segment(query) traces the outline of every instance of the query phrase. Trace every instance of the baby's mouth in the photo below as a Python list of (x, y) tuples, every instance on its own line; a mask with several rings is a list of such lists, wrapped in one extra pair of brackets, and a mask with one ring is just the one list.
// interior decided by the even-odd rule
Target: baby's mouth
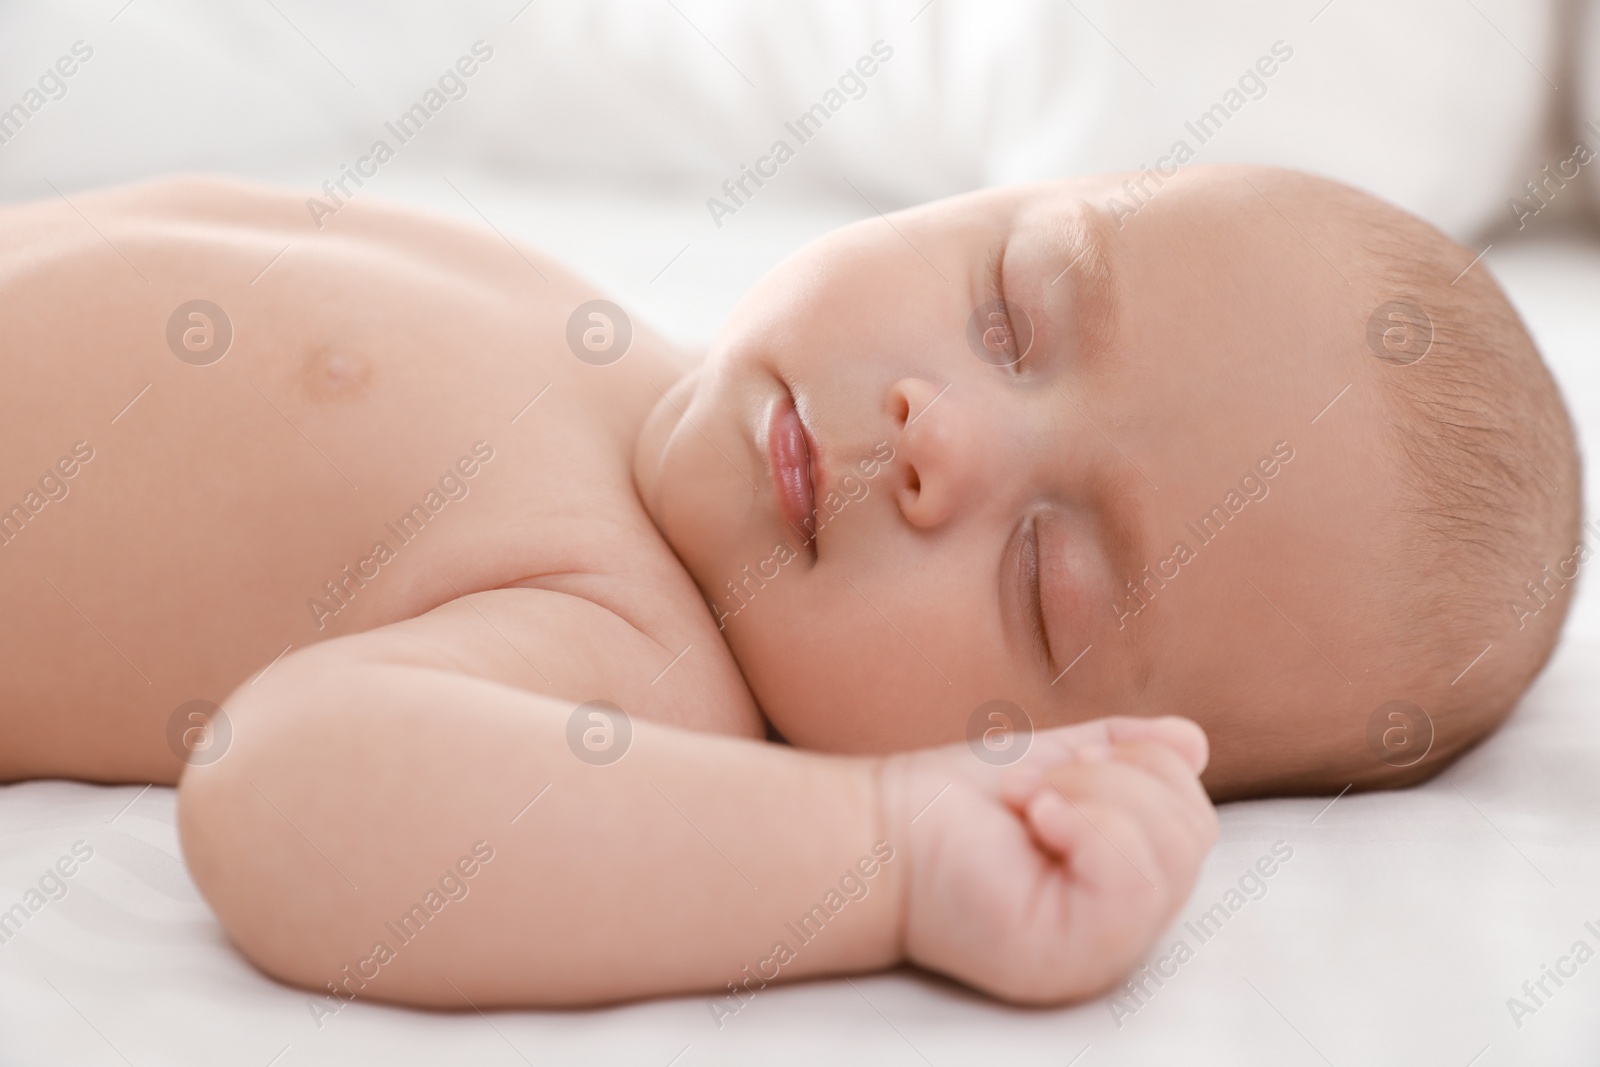
[(786, 388), (773, 407), (768, 429), (768, 454), (779, 510), (785, 522), (809, 539), (809, 523), (815, 508), (814, 461), (809, 434), (797, 411), (792, 394)]

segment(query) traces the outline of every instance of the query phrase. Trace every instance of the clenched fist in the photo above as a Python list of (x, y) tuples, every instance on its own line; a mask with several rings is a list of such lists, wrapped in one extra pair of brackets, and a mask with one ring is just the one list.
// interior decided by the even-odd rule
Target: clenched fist
[(907, 862), (902, 936), (904, 957), (997, 996), (1023, 1004), (1052, 1004), (1091, 996), (1110, 988), (1128, 972), (1186, 900), (1217, 833), (1216, 813), (1198, 779), (1209, 755), (1205, 734), (1189, 720), (1114, 718), (1038, 732), (1026, 754), (1010, 767), (989, 766), (963, 744), (890, 756), (883, 761), (881, 779), (889, 840), (903, 845)]

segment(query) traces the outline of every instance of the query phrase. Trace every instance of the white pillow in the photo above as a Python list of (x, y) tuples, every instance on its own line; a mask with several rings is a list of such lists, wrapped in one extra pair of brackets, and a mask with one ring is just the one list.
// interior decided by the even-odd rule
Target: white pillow
[[(737, 224), (738, 214), (822, 190), (885, 210), (989, 184), (1153, 163), (1183, 141), (1199, 162), (1271, 162), (1325, 173), (1380, 193), (1464, 238), (1503, 218), (1507, 200), (1533, 171), (1554, 68), (1556, 0), (1416, 0), (1374, 8), (1363, 0), (1285, 5), (1279, 0), (931, 0), (830, 0), (802, 5), (783, 0), (606, 0), (518, 5), (480, 1), (426, 7), (378, 1), (213, 5), (200, 0), (140, 0), (116, 15), (37, 0), (17, 0), (0, 13), (0, 110), (11, 106), (81, 39), (94, 55), (0, 147), (0, 196), (49, 196), (45, 178), (66, 189), (188, 167), (334, 182), (381, 138), (395, 143), (394, 170), (491, 166), (538, 181), (558, 176), (678, 187), (686, 203), (704, 204), (707, 228)], [(383, 125), (419, 103), (479, 40), (493, 53), (403, 148)], [(1199, 116), (1219, 106), (1202, 144)], [(780, 163), (771, 150), (782, 140), (792, 153)], [(789, 128), (808, 110), (815, 116), (805, 130)], [(758, 186), (745, 167), (768, 173)]]

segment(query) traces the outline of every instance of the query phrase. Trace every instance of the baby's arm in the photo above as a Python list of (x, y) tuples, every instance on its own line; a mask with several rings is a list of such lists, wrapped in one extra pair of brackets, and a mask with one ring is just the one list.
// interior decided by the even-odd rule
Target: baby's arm
[[(359, 996), (441, 1007), (584, 1004), (660, 993), (719, 989), (770, 955), (775, 940), (797, 941), (783, 925), (804, 915), (882, 837), (873, 762), (826, 758), (771, 745), (637, 722), (627, 755), (609, 767), (585, 764), (567, 748), (569, 704), (445, 670), (308, 655), (297, 664), (286, 661), (226, 705), (234, 733), (231, 749), (214, 765), (188, 767), (181, 785), (181, 836), (193, 875), (236, 943), (260, 967), (283, 980), (317, 989), (363, 971), (376, 979), (349, 986)], [(785, 978), (883, 967), (896, 962), (902, 862), (880, 867), (866, 897), (847, 906), (781, 970)], [(481, 842), (494, 851), (470, 879), (456, 875), (469, 894), (451, 902), (438, 887), (442, 876)], [(433, 889), (445, 903), (409, 943), (399, 943), (400, 920)], [(392, 962), (357, 967), (381, 941), (395, 954)]]
[[(637, 721), (627, 755), (606, 767), (580, 761), (567, 746), (569, 704), (473, 675), (356, 652), (374, 644), (337, 640), (292, 655), (227, 702), (234, 740), (222, 760), (186, 770), (179, 799), (183, 843), (194, 877), (239, 947), (268, 973), (315, 990), (438, 1007), (571, 1005), (686, 991), (726, 992), (726, 984), (878, 969), (909, 958), (1014, 1000), (1050, 1002), (1096, 992), (1121, 975), (1186, 897), (1215, 821), (1196, 779), (1205, 744), (1191, 725), (1117, 720), (1039, 734), (1027, 758), (1010, 770), (986, 766), (961, 745), (875, 760), (834, 757)], [(1110, 760), (1074, 760), (1083, 743), (1111, 741)], [(1064, 808), (1045, 797), (1056, 790), (1073, 801)]]

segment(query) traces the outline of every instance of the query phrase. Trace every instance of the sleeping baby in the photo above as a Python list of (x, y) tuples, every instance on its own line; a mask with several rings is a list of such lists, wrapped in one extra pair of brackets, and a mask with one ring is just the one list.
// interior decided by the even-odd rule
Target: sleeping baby
[(1, 213), (6, 417), (0, 579), (13, 606), (4, 625), (0, 776), (179, 783), (180, 832), (191, 873), (239, 949), (268, 973), (304, 987), (317, 1026), (357, 997), (444, 1008), (575, 1005), (710, 990), (718, 1023), (767, 983), (915, 963), (1016, 1003), (1059, 1003), (1117, 982), (1183, 905), (1217, 830), (1211, 799), (1408, 784), (1434, 773), (1495, 727), (1546, 661), (1571, 595), (1550, 571), (1578, 545), (1578, 460), (1560, 397), (1514, 312), (1474, 256), (1403, 213), (1335, 183), (1270, 169), (1194, 167), (1154, 189), (1135, 213), (1108, 211), (1122, 175), (986, 190), (845, 227), (800, 250), (749, 291), (703, 359), (679, 352), (550, 260), (495, 233), (360, 199), (314, 223), (300, 195), (227, 181), (180, 178), (10, 208)]

